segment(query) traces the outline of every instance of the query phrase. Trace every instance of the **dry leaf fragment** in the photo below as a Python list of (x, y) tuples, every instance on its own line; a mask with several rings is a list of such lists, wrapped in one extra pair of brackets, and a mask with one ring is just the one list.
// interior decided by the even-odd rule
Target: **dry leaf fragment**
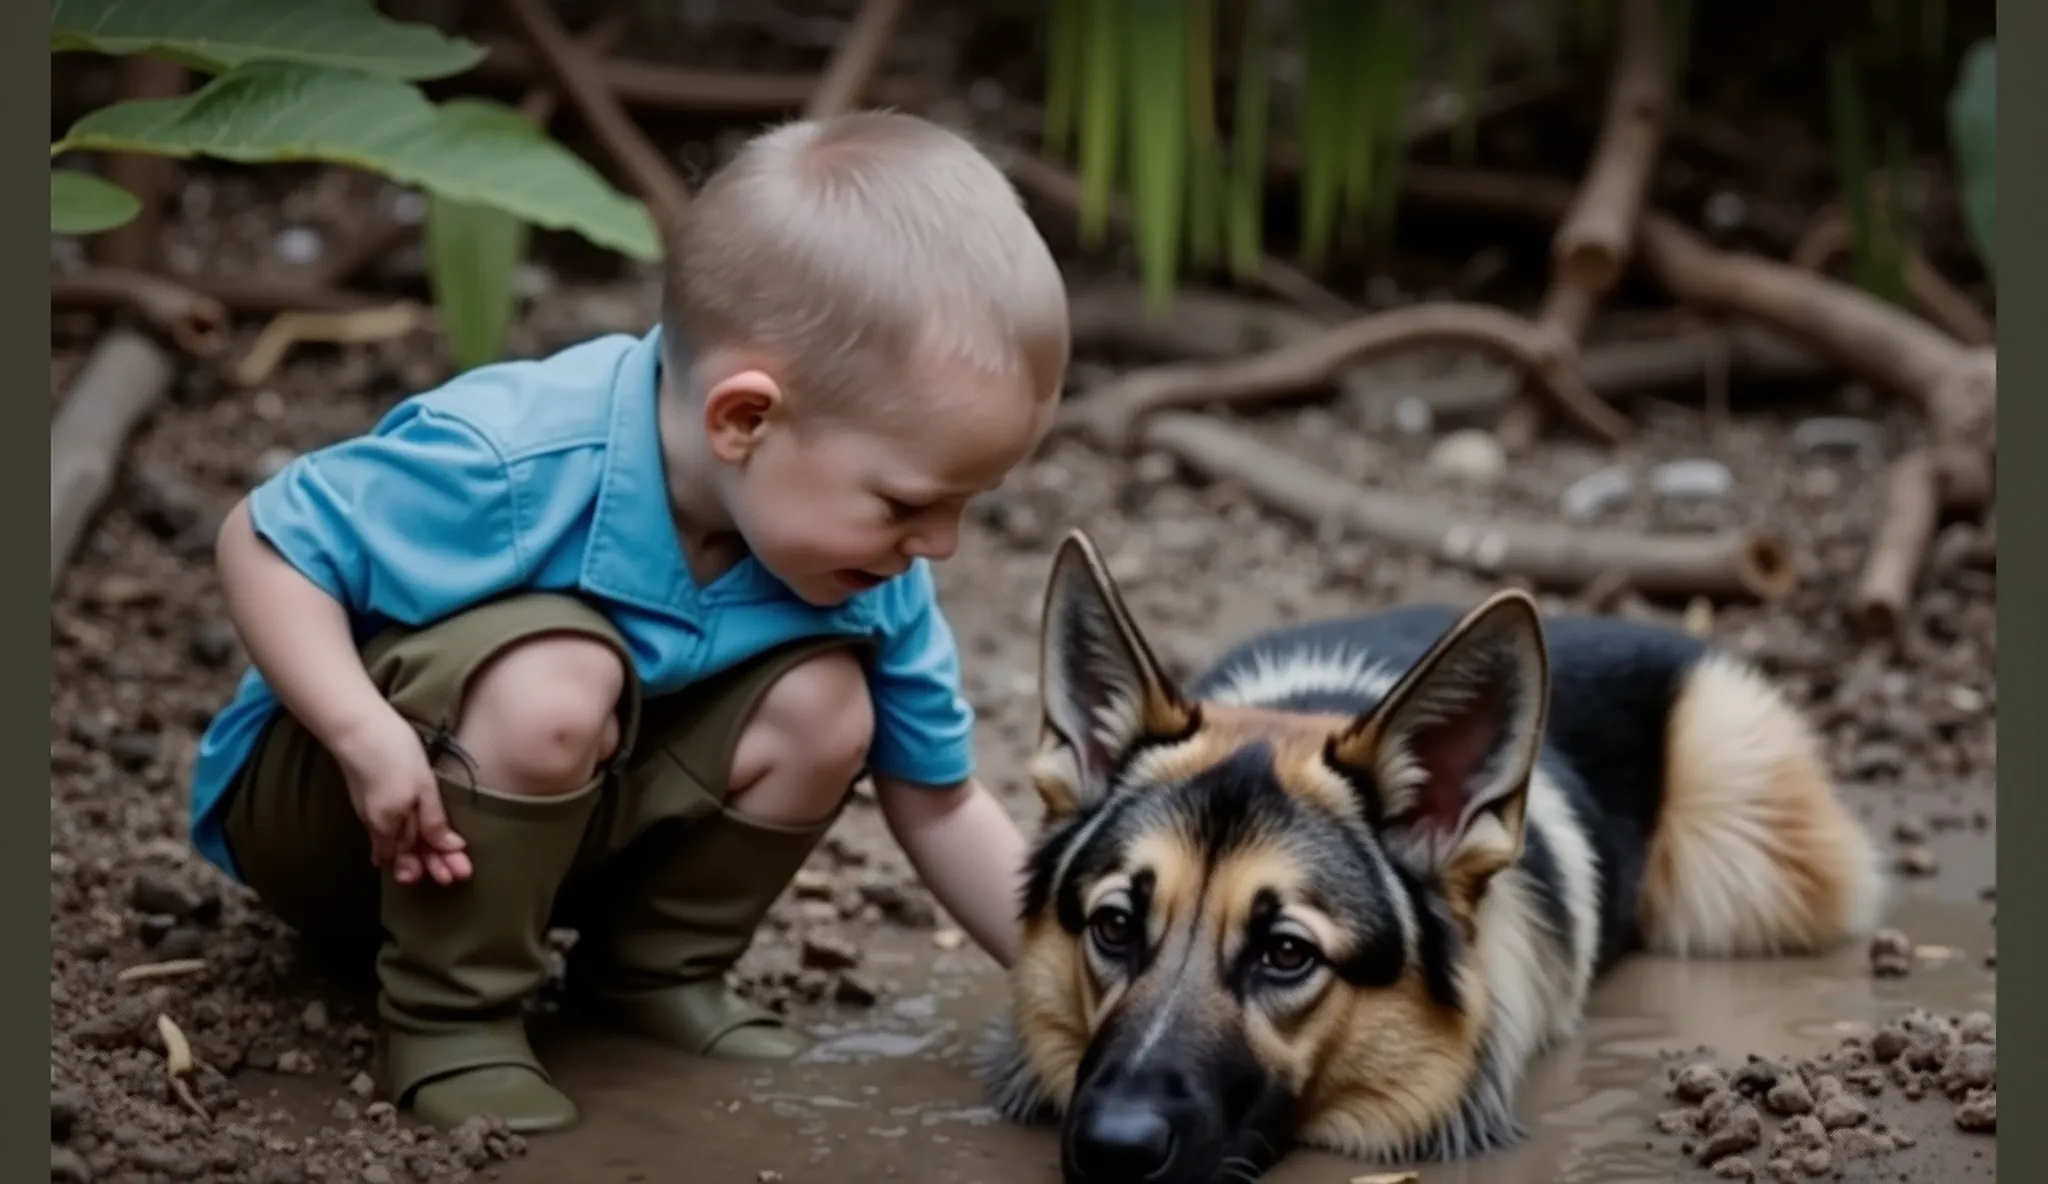
[(164, 978), (177, 977), (202, 971), (208, 967), (205, 959), (193, 958), (135, 965), (118, 972), (116, 981), (128, 983)]
[(1352, 1177), (1349, 1184), (1416, 1184), (1420, 1177), (1418, 1172), (1407, 1171), (1382, 1174), (1371, 1174)]
[(168, 1074), (175, 1078), (184, 1076), (192, 1072), (193, 1062), (189, 1041), (175, 1022), (167, 1014), (159, 1013), (155, 1024), (166, 1048), (166, 1066)]

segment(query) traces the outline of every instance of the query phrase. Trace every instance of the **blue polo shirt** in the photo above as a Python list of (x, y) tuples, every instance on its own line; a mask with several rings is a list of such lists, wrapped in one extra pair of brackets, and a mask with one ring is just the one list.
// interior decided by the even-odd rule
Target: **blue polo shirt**
[[(548, 357), (487, 365), (399, 403), (366, 434), (302, 456), (248, 495), (253, 528), (293, 565), (346, 608), (359, 644), (387, 625), (423, 626), (494, 596), (519, 591), (576, 592), (604, 613), (624, 636), (645, 695), (667, 694), (788, 640), (824, 634), (862, 635), (877, 642), (869, 679), (877, 719), (868, 762), (874, 772), (930, 785), (954, 784), (971, 774), (973, 713), (958, 688), (958, 651), (925, 562), (832, 608), (811, 606), (750, 558), (701, 587), (686, 565), (670, 512), (656, 419), (659, 329), (642, 336), (610, 334)], [(221, 823), (223, 798), (280, 703), (253, 666), (198, 746), (190, 808), (192, 840), (203, 857), (236, 878)]]

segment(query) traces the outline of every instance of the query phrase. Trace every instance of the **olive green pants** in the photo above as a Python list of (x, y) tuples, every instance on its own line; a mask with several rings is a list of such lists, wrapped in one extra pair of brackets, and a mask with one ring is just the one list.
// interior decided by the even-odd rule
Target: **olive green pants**
[[(731, 758), (755, 706), (773, 683), (796, 664), (835, 648), (865, 653), (866, 639), (838, 636), (797, 641), (671, 695), (643, 700), (622, 638), (601, 614), (572, 596), (528, 594), (490, 602), (422, 629), (385, 631), (363, 648), (370, 679), (422, 737), (435, 762), (443, 805), (472, 860), (473, 874), (457, 884), (401, 883), (370, 863), (369, 841), (336, 760), (289, 713), (279, 712), (233, 790), (225, 825), (232, 855), (244, 879), (277, 915), (330, 956), (374, 964), (384, 1039), (386, 1088), (400, 1104), (417, 1085), (465, 1068), (514, 1064), (544, 1072), (525, 1041), (522, 1006), (546, 979), (546, 929), (560, 925), (580, 931), (570, 977), (590, 979), (588, 995), (630, 1026), (700, 1052), (738, 1026), (776, 1023), (726, 990), (723, 974), (744, 952), (762, 919), (834, 820), (793, 828), (749, 819), (724, 805)], [(457, 771), (467, 764), (455, 738), (467, 688), (480, 669), (510, 646), (544, 635), (581, 635), (614, 647), (627, 671), (616, 754), (589, 784), (572, 794), (546, 798), (495, 793)]]

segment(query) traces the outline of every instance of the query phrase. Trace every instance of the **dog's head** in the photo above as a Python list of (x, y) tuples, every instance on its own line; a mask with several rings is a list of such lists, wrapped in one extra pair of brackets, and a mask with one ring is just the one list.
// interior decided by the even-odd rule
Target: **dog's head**
[(1299, 1142), (1400, 1154), (1456, 1114), (1473, 1073), (1488, 998), (1470, 954), (1487, 883), (1519, 853), (1526, 797), (1546, 710), (1547, 656), (1533, 601), (1519, 592), (1500, 593), (1466, 615), (1368, 712), (1356, 717), (1292, 715), (1188, 700), (1162, 672), (1088, 538), (1076, 531), (1058, 550), (1044, 608), (1041, 669), (1042, 741), (1031, 772), (1046, 811), (1025, 890), (1022, 945), (1015, 965), (1008, 1100), (1014, 1114), (1034, 1103), (1060, 1113), (1062, 1162), (1068, 1184), (1250, 1180)]

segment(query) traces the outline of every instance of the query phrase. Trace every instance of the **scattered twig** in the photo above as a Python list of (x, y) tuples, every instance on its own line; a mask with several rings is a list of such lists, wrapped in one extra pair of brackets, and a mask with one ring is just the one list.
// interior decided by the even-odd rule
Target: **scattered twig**
[(51, 427), (51, 548), (50, 583), (53, 590), (87, 526), (115, 481), (119, 455), (131, 433), (154, 410), (169, 389), (175, 371), (167, 352), (142, 331), (118, 324), (105, 332), (53, 417)]
[[(1670, 388), (1699, 386), (1714, 368), (1725, 366), (1726, 378), (1749, 383), (1814, 379), (1838, 372), (1833, 362), (1771, 328), (1740, 322), (1732, 327), (1698, 327), (1667, 336), (1609, 342), (1588, 347), (1578, 357), (1578, 375), (1587, 387), (1611, 403)], [(1516, 370), (1489, 370), (1406, 384), (1382, 390), (1359, 390), (1348, 396), (1353, 414), (1362, 422), (1384, 422), (1390, 415), (1394, 401), (1411, 398), (1422, 400), (1436, 419), (1476, 416), (1499, 410), (1518, 390), (1524, 380)]]
[[(1357, 316), (1357, 309), (1296, 268), (1269, 255), (1262, 255), (1256, 275), (1257, 282), (1273, 294), (1331, 322)], [(1083, 208), (1081, 183), (1072, 173), (1053, 162), (1027, 152), (991, 147), (991, 156), (1018, 185), (1071, 212)], [(1121, 198), (1110, 202), (1109, 220), (1120, 228), (1127, 228), (1128, 210)]]
[(203, 959), (192, 958), (134, 965), (117, 973), (116, 980), (125, 984), (184, 976), (204, 971), (209, 964)]
[(1851, 618), (1864, 637), (1894, 636), (1908, 615), (1914, 588), (1937, 527), (1939, 505), (1935, 469), (1927, 452), (1915, 450), (1900, 457), (1889, 470), (1883, 520), (1874, 539), (1851, 604)]
[[(1910, 296), (1928, 319), (1967, 345), (1984, 346), (1995, 344), (1996, 326), (1968, 296), (1946, 279), (1918, 248), (1912, 248), (1905, 259), (1905, 280)], [(1813, 272), (1826, 272), (1838, 258), (1852, 250), (1854, 232), (1848, 220), (1838, 209), (1830, 208), (1814, 219), (1790, 256), (1794, 265)]]
[(417, 302), (405, 300), (388, 304), (342, 311), (295, 310), (279, 314), (266, 325), (241, 359), (229, 369), (228, 378), (244, 388), (257, 386), (268, 378), (296, 344), (312, 342), (331, 344), (366, 344), (403, 337), (429, 323), (432, 313)]
[[(141, 204), (136, 216), (124, 224), (94, 236), (89, 249), (98, 265), (139, 272), (153, 271), (157, 260), (163, 201), (171, 189), (181, 164), (171, 156), (148, 153), (119, 152), (108, 155), (104, 171), (105, 179), (131, 193)], [(188, 85), (187, 67), (173, 59), (149, 54), (132, 54), (121, 57), (115, 65), (115, 88), (118, 99), (140, 101), (172, 98), (184, 93)]]
[(1710, 534), (1650, 535), (1564, 527), (1554, 523), (1464, 519), (1428, 502), (1360, 487), (1208, 416), (1166, 412), (1148, 419), (1140, 429), (1144, 446), (1168, 452), (1193, 470), (1239, 485), (1267, 506), (1316, 527), (1333, 521), (1388, 543), (1425, 551), (1446, 562), (1493, 577), (1523, 577), (1543, 586), (1576, 591), (1596, 581), (1621, 580), (1644, 596), (1744, 596), (1772, 602), (1793, 592), (1799, 579), (1794, 557), (1783, 539), (1759, 530), (1736, 530)]
[[(619, 57), (598, 59), (594, 67), (609, 90), (622, 104), (667, 112), (732, 115), (756, 115), (803, 109), (818, 91), (821, 75), (809, 72), (771, 72), (685, 68)], [(544, 60), (524, 43), (506, 39), (484, 38), (487, 55), (469, 76), (484, 80), (530, 84), (551, 74)], [(932, 88), (911, 78), (876, 78), (866, 91), (870, 102), (911, 109), (928, 103), (935, 97)]]
[[(1538, 322), (1555, 330), (1577, 347), (1583, 340), (1598, 305), (1627, 269), (1640, 215), (1662, 141), (1668, 107), (1663, 26), (1658, 13), (1658, 0), (1624, 0), (1617, 13), (1615, 66), (1603, 122), (1588, 171), (1552, 240), (1551, 282), (1537, 315)], [(1549, 409), (1535, 383), (1526, 382), (1497, 429), (1505, 448), (1519, 452), (1534, 444), (1546, 424)]]
[(874, 79), (892, 36), (909, 5), (909, 0), (865, 0), (850, 27), (845, 31), (805, 109), (806, 117), (816, 119), (841, 114), (860, 104)]
[(688, 207), (689, 191), (677, 172), (631, 120), (597, 68), (598, 57), (590, 54), (568, 33), (543, 0), (504, 0), (506, 9), (536, 50), (579, 114), (648, 205), (652, 216), (663, 231), (671, 231)]
[(1590, 430), (1613, 443), (1628, 437), (1629, 423), (1591, 396), (1566, 360), (1571, 350), (1551, 331), (1492, 306), (1439, 301), (1375, 313), (1327, 329), (1317, 335), (1256, 354), (1223, 361), (1174, 364), (1134, 371), (1098, 391), (1062, 406), (1056, 425), (1062, 431), (1081, 431), (1098, 446), (1117, 452), (1127, 447), (1138, 419), (1159, 411), (1213, 403), (1240, 406), (1261, 402), (1329, 382), (1342, 368), (1391, 353), (1432, 344), (1466, 345), (1503, 357), (1537, 379)]
[[(584, 53), (593, 59), (602, 60), (632, 26), (633, 10), (622, 6), (598, 18), (578, 39)], [(551, 124), (559, 108), (562, 95), (561, 87), (553, 78), (543, 73), (533, 81), (518, 107), (522, 116), (538, 127), (544, 128)]]
[(211, 1116), (192, 1090), (189, 1079), (195, 1064), (189, 1042), (180, 1028), (167, 1014), (159, 1013), (156, 1024), (159, 1035), (165, 1046), (166, 1073), (170, 1089), (179, 1102), (203, 1123), (211, 1123)]
[(228, 311), (222, 302), (153, 273), (102, 265), (72, 274), (50, 276), (50, 298), (53, 305), (129, 309), (166, 335), (182, 350), (196, 357), (209, 358), (219, 353), (227, 343)]

